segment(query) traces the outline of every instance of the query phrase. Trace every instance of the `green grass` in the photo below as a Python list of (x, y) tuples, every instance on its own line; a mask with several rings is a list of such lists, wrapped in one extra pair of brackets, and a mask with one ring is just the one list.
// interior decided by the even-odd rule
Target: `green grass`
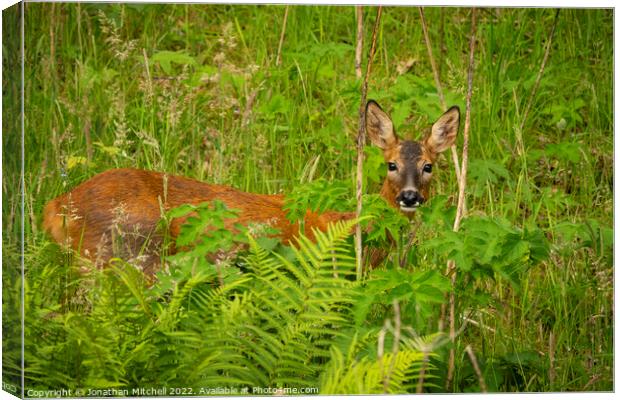
[[(40, 332), (49, 317), (68, 322), (68, 309), (82, 317), (71, 320), (93, 322), (81, 292), (95, 283), (76, 275), (41, 229), (41, 211), (46, 202), (99, 172), (118, 167), (139, 167), (181, 175), (259, 193), (288, 193), (302, 183), (318, 180), (353, 182), (360, 87), (354, 71), (355, 16), (354, 7), (291, 6), (280, 66), (275, 66), (284, 6), (178, 5), (115, 5), (27, 3), (26, 7), (25, 134), (25, 217), (27, 296), (32, 332)], [(534, 263), (529, 252), (513, 284), (496, 272), (462, 271), (456, 288), (457, 312), (471, 321), (456, 341), (456, 374), (450, 392), (479, 391), (478, 378), (464, 349), (470, 344), (477, 358), (490, 391), (569, 391), (612, 390), (613, 342), (613, 185), (613, 10), (561, 9), (548, 63), (522, 133), (524, 153), (519, 153), (518, 130), (538, 71), (555, 11), (548, 9), (479, 9), (470, 142), (470, 172), (468, 178), (468, 213), (473, 219), (486, 216), (519, 232), (540, 230), (549, 243), (549, 255)], [(416, 139), (441, 113), (416, 7), (384, 8), (368, 95), (393, 115), (397, 133)], [(17, 328), (7, 328), (16, 316), (19, 237), (20, 233), (19, 74), (17, 29), (3, 29), (3, 277), (5, 338)], [(429, 8), (426, 15), (447, 101), (465, 108), (470, 9)], [(434, 225), (422, 223), (409, 257), (412, 271), (445, 271), (445, 254), (425, 244), (446, 234)], [(435, 169), (432, 193), (456, 204), (456, 181), (450, 159), (444, 156)], [(55, 356), (54, 363), (75, 362), (58, 368), (75, 376), (27, 379), (30, 386), (55, 388), (64, 378), (71, 382), (90, 368), (68, 353)], [(424, 335), (436, 332), (440, 305), (421, 302), (430, 308), (424, 319), (403, 304), (403, 321)], [(392, 316), (390, 300), (369, 312), (365, 326), (380, 329), (384, 319)], [(436, 392), (443, 389), (448, 346), (442, 346), (434, 359)], [(18, 359), (14, 341), (3, 342), (5, 382), (16, 374), (9, 369)], [(365, 8), (365, 55), (376, 11)], [(44, 351), (34, 336), (28, 338), (30, 363)], [(59, 329), (54, 344), (69, 343), (79, 332)], [(3, 12), (4, 26), (17, 25), (15, 8)], [(139, 332), (123, 332), (115, 343), (133, 343)], [(131, 327), (147, 326), (141, 316), (132, 316)], [(401, 75), (397, 67), (413, 59), (412, 67)], [(103, 291), (111, 277), (98, 276)], [(132, 381), (128, 375), (114, 377), (120, 382)], [(378, 183), (370, 183), (368, 191), (378, 191)], [(101, 368), (116, 368), (102, 361)]]

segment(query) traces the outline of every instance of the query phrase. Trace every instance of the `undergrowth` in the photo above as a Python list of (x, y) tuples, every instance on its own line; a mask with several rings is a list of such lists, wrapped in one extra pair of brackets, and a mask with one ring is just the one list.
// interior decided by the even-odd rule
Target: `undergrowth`
[[(172, 213), (195, 212), (179, 239), (184, 251), (168, 258), (155, 283), (148, 282), (128, 260), (117, 259), (109, 269), (88, 269), (41, 232), (41, 212), (46, 202), (98, 173), (115, 167), (135, 167), (180, 175), (258, 193), (286, 193), (289, 218), (298, 219), (308, 209), (353, 211), (355, 154), (360, 84), (354, 73), (355, 17), (354, 7), (290, 6), (280, 65), (276, 61), (285, 6), (26, 3), (25, 46), (25, 187), (21, 197), (20, 174), (18, 23), (16, 7), (3, 12), (3, 40), (3, 383), (20, 384), (20, 273), (21, 200), (25, 207), (25, 389), (185, 387), (200, 395), (200, 389), (224, 386), (243, 392), (244, 388), (318, 388), (319, 393), (481, 392), (481, 379), (489, 391), (612, 391), (613, 342), (613, 10), (561, 9), (547, 67), (522, 130), (523, 111), (537, 77), (554, 9), (480, 9), (470, 137), (467, 212), (459, 232), (453, 232), (456, 181), (449, 157), (440, 158), (434, 168), (431, 200), (421, 208), (411, 224), (376, 195), (387, 170), (379, 150), (368, 147), (364, 166), (366, 247), (384, 250), (388, 255), (382, 265), (356, 281), (349, 223), (334, 225), (313, 244), (301, 236), (298, 247), (280, 245), (268, 234), (212, 228), (212, 221), (235, 214), (218, 203), (191, 206)], [(369, 95), (388, 111), (400, 136), (418, 139), (441, 112), (416, 7), (386, 8), (383, 13)], [(465, 108), (469, 8), (429, 8), (425, 10), (447, 104)], [(451, 386), (445, 387), (450, 342), (441, 316), (449, 291), (456, 295), (457, 327), (455, 373)], [(454, 287), (444, 273), (448, 258), (456, 261), (458, 274)], [(374, 9), (365, 7), (366, 53)], [(230, 249), (216, 260), (208, 256), (215, 250)], [(200, 233), (211, 230), (208, 240)]]

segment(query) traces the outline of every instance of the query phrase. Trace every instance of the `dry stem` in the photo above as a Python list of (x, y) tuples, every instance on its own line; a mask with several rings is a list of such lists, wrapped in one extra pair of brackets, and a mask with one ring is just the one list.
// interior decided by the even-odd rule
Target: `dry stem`
[[(459, 194), (456, 215), (453, 230), (458, 231), (464, 211), (465, 203), (465, 194), (467, 170), (469, 136), (471, 117), (471, 101), (473, 89), (474, 58), (476, 26), (476, 9), (472, 8), (471, 22), (470, 45), (468, 76), (468, 88), (466, 102), (466, 112), (464, 129), (463, 134), (464, 139), (463, 144), (461, 172), (459, 186)], [(450, 387), (453, 379), (455, 356), (455, 299), (454, 290), (451, 290), (449, 298), (450, 311), (449, 316), (449, 322), (450, 338), (453, 345), (449, 353), (448, 369), (446, 383), (446, 390)], [(456, 273), (454, 260), (450, 260), (448, 266), (451, 276), (452, 288), (454, 289), (456, 281)]]
[(465, 349), (469, 357), (473, 367), (478, 377), (481, 391), (485, 393), (488, 391), (487, 388), (485, 381), (480, 369), (476, 358), (470, 345), (468, 345)]
[(285, 8), (282, 27), (281, 34), (279, 42), (277, 55), (276, 62), (276, 66), (279, 66), (281, 61), (281, 52), (285, 34), (286, 30), (287, 21), (288, 17), (289, 8), (288, 4)]
[[(370, 53), (368, 58), (366, 72), (362, 86), (361, 93), (361, 101), (359, 111), (359, 128), (357, 142), (357, 160), (356, 183), (356, 218), (360, 218), (362, 210), (362, 196), (363, 190), (362, 186), (363, 172), (363, 148), (366, 140), (365, 117), (368, 81), (372, 68), (372, 61), (375, 54), (378, 28), (382, 12), (382, 8), (380, 5), (377, 10), (377, 15), (373, 29), (372, 39)], [(363, 260), (362, 243), (362, 236), (361, 225), (357, 222), (355, 232), (355, 245), (357, 266), (356, 264), (357, 279), (361, 279), (362, 275)]]
[(355, 59), (355, 69), (357, 78), (362, 78), (362, 70), (361, 65), (362, 61), (363, 41), (363, 6), (356, 6), (357, 31)]

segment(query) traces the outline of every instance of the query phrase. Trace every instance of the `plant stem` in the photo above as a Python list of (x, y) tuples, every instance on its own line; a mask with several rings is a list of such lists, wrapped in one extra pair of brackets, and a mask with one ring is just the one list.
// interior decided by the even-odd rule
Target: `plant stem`
[(480, 369), (476, 358), (470, 345), (468, 345), (465, 349), (469, 357), (475, 372), (478, 377), (480, 386), (480, 390), (484, 393), (488, 392), (488, 390), (483, 376)]
[[(370, 53), (368, 58), (366, 72), (361, 90), (361, 101), (359, 111), (359, 128), (357, 140), (357, 159), (356, 182), (356, 218), (359, 219), (362, 212), (362, 198), (363, 190), (362, 186), (363, 174), (363, 150), (366, 138), (366, 130), (365, 126), (366, 112), (366, 103), (368, 82), (372, 67), (372, 63), (376, 49), (377, 34), (382, 12), (382, 8), (380, 5), (377, 10), (377, 14), (373, 30)], [(356, 270), (357, 280), (361, 279), (362, 275), (363, 261), (361, 224), (356, 223), (355, 236), (356, 262), (357, 260)]]
[(281, 32), (278, 48), (276, 62), (276, 66), (279, 66), (281, 62), (281, 52), (284, 39), (285, 35), (288, 16), (289, 8), (288, 4), (285, 8)]
[(362, 61), (363, 43), (363, 6), (356, 6), (357, 32), (356, 42), (355, 63), (355, 69), (357, 78), (362, 78), (362, 69), (361, 65)]
[[(464, 129), (463, 134), (463, 141), (462, 160), (457, 209), (453, 229), (455, 232), (459, 229), (465, 206), (465, 195), (468, 155), (469, 136), (471, 117), (471, 101), (473, 89), (474, 58), (475, 46), (476, 24), (476, 9), (472, 7), (471, 20), (470, 45), (468, 75), (468, 88), (466, 102), (466, 112)], [(449, 304), (450, 308), (449, 319), (450, 338), (452, 343), (449, 354), (448, 371), (446, 381), (446, 390), (451, 386), (454, 372), (455, 352), (455, 301), (454, 288), (456, 284), (456, 272), (454, 260), (449, 260), (448, 265), (449, 274), (451, 275), (452, 290), (449, 297)]]

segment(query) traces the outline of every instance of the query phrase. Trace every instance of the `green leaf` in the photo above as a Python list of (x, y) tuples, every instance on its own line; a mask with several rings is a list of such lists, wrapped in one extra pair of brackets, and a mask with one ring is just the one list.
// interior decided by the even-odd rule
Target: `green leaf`
[(493, 185), (497, 185), (502, 179), (508, 182), (511, 181), (510, 173), (499, 160), (487, 159), (473, 159), (469, 161), (468, 176), (475, 184), (474, 195), (478, 197), (483, 194), (487, 184)]
[(456, 207), (448, 205), (450, 201), (447, 195), (438, 195), (431, 198), (431, 200), (417, 211), (420, 214), (424, 224), (430, 226), (438, 227), (440, 229), (452, 229), (454, 218), (456, 211)]
[(365, 146), (364, 149), (365, 158), (363, 167), (364, 169), (364, 178), (374, 183), (378, 183), (382, 182), (385, 177), (386, 173), (385, 162), (382, 150), (375, 146)]
[(292, 108), (292, 104), (290, 100), (286, 99), (282, 94), (276, 94), (271, 97), (271, 99), (258, 108), (263, 117), (269, 120), (274, 119), (276, 115), (280, 114), (283, 115), (288, 115)]
[(287, 218), (292, 222), (296, 222), (303, 219), (306, 215), (306, 211), (310, 210), (319, 214), (329, 210), (338, 211), (343, 211), (348, 209), (348, 201), (350, 198), (350, 185), (343, 181), (336, 181), (328, 182), (322, 179), (320, 179), (309, 183), (295, 187), (286, 195), (284, 209), (287, 213)]
[(196, 66), (197, 64), (196, 60), (193, 57), (182, 51), (161, 51), (154, 54), (151, 58), (151, 63), (159, 63), (164, 73), (168, 74), (172, 74), (172, 63), (183, 65), (187, 65)]
[(578, 143), (568, 142), (562, 142), (557, 144), (550, 144), (545, 147), (544, 153), (549, 157), (555, 158), (561, 161), (573, 163), (577, 163), (581, 160), (583, 156), (581, 152), (583, 145)]

